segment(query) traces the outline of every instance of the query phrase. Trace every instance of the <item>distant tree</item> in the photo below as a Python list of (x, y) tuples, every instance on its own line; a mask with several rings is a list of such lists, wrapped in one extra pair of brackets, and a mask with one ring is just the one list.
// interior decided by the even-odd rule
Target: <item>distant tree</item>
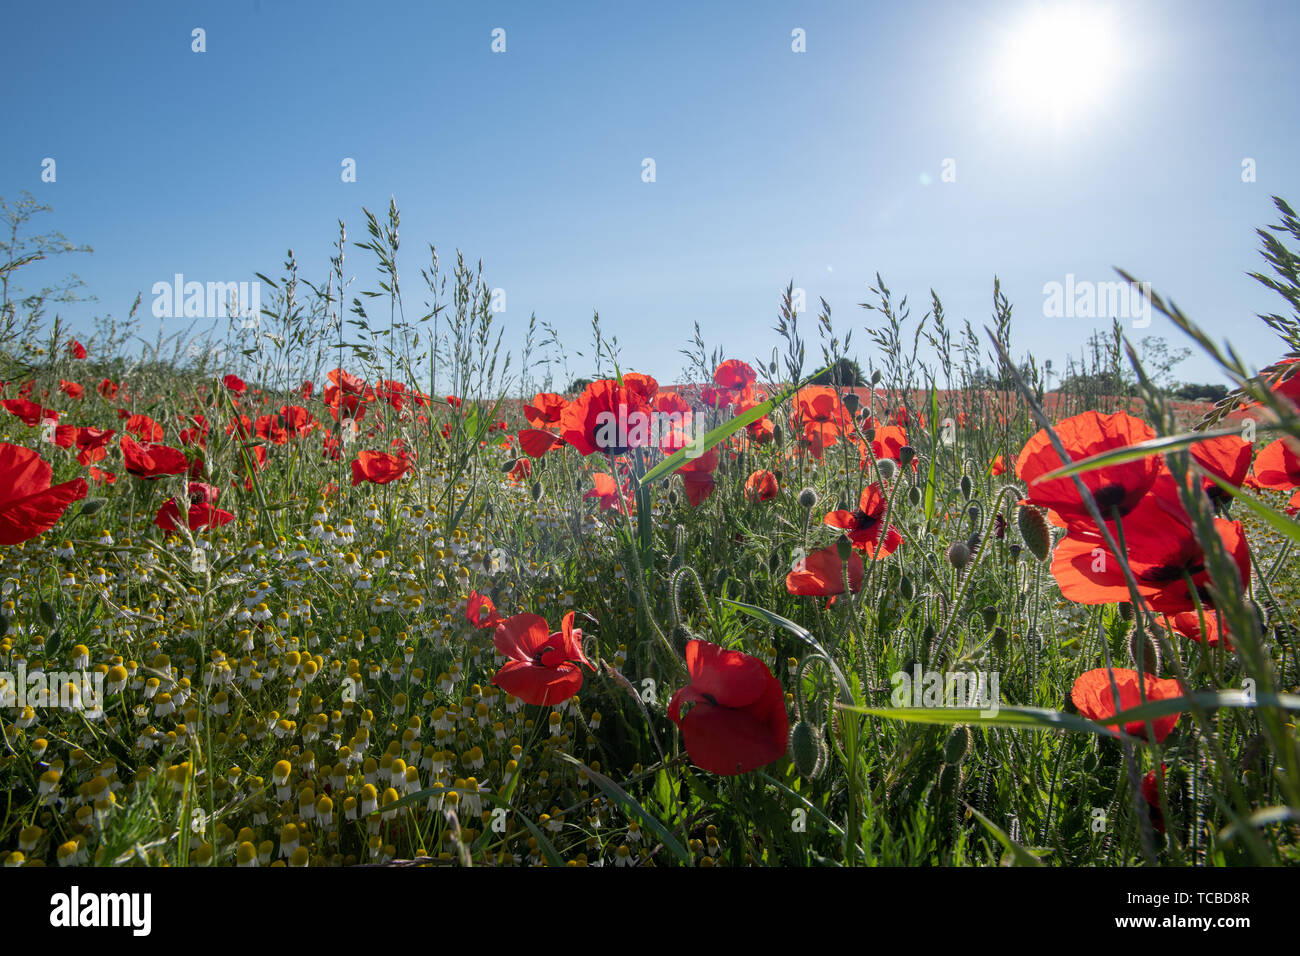
[(1185, 383), (1175, 386), (1169, 393), (1171, 397), (1187, 401), (1205, 401), (1214, 403), (1226, 398), (1228, 391), (1227, 386), (1220, 384), (1199, 384)]
[(578, 377), (571, 381), (567, 389), (567, 393), (578, 393), (584, 391), (588, 385), (592, 384), (593, 379), (584, 377)]
[(847, 357), (841, 359), (835, 364), (812, 378), (810, 384), (819, 385), (829, 385), (855, 387), (865, 386), (867, 382), (862, 373), (858, 362)]

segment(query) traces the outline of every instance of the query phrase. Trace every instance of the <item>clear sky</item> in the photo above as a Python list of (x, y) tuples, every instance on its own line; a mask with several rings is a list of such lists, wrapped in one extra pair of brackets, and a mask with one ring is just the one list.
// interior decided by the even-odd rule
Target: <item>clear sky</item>
[[(75, 270), (99, 300), (63, 310), (76, 328), (89, 329), (92, 314), (124, 314), (139, 291), (149, 330), (152, 284), (181, 272), (188, 280), (225, 281), (275, 273), (290, 247), (308, 278), (324, 279), (338, 218), (362, 239), (362, 206), (381, 213), (394, 195), (402, 213), (402, 278), (412, 312), (424, 301), (419, 276), (431, 241), (447, 265), (457, 248), (484, 262), (488, 284), (506, 290), (506, 341), (517, 350), (531, 311), (586, 352), (593, 308), (623, 348), (623, 366), (676, 380), (694, 320), (731, 356), (750, 359), (778, 343), (772, 328), (787, 281), (806, 290), (810, 310), (824, 296), (866, 362), (867, 288), (877, 273), (921, 315), (933, 287), (952, 321), (988, 322), (994, 275), (1015, 305), (1015, 347), (1057, 364), (1109, 316), (1049, 316), (1045, 284), (1113, 281), (1113, 265), (1134, 272), (1260, 366), (1281, 350), (1255, 315), (1281, 303), (1244, 273), (1262, 266), (1254, 229), (1276, 221), (1272, 194), (1300, 205), (1299, 3), (1160, 0), (1072, 4), (1034, 2), (802, 3), (273, 2), (10, 3), (5, 3), (0, 194), (12, 201), (24, 189), (55, 208), (41, 223), (96, 251), (31, 269), (25, 286)], [(375, 289), (369, 253), (349, 250), (353, 289)], [(1213, 379), (1208, 362), (1191, 360), (1183, 378)], [(1183, 339), (1158, 315), (1144, 333)], [(192, 52), (194, 27), (206, 30), (206, 53)], [(342, 182), (341, 162), (356, 159), (356, 182)], [(56, 182), (41, 181), (44, 158), (56, 160)], [(505, 52), (492, 51), (494, 28), (505, 30)], [(654, 159), (655, 182), (643, 182), (643, 159)]]

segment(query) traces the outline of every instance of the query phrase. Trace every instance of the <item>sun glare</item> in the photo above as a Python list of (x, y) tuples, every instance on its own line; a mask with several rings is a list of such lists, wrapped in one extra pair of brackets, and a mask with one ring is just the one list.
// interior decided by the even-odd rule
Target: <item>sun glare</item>
[(1037, 8), (1021, 23), (1013, 27), (999, 53), (999, 65), (1005, 102), (1017, 110), (1039, 118), (1050, 117), (1058, 123), (1097, 107), (1111, 88), (1119, 59), (1117, 48), (1121, 39), (1112, 16), (1094, 6), (1056, 6)]

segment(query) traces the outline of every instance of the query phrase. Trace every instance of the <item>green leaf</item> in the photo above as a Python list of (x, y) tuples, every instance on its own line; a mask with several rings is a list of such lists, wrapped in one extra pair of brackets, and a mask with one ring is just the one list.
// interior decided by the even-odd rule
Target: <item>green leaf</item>
[(1111, 725), (1128, 724), (1190, 711), (1194, 709), (1211, 710), (1222, 708), (1251, 709), (1262, 707), (1276, 707), (1290, 711), (1300, 711), (1300, 695), (1263, 693), (1252, 694), (1239, 690), (1200, 692), (1193, 695), (1155, 700), (1098, 720), (1098, 724)]
[[(1115, 737), (1118, 732), (1082, 717), (1044, 708), (1035, 708), (1000, 705), (995, 715), (988, 716), (981, 708), (938, 707), (932, 708), (902, 707), (876, 708), (844, 705), (837, 702), (837, 708), (866, 715), (905, 722), (938, 725), (969, 724), (985, 727), (992, 726), (1033, 730), (1061, 730)], [(1142, 740), (1119, 734), (1137, 744), (1145, 744)]]
[(565, 866), (564, 860), (542, 830), (525, 815), (516, 811), (516, 815), (525, 825), (536, 839), (541, 850), (549, 865), (561, 868)]
[(976, 809), (967, 804), (967, 808), (1012, 856), (1017, 865), (1031, 867), (1043, 867), (1043, 863), (1034, 853), (1013, 841), (1004, 831)]
[(561, 757), (585, 771), (594, 783), (613, 801), (621, 806), (625, 812), (636, 816), (641, 824), (653, 832), (669, 851), (685, 866), (691, 866), (693, 862), (691, 855), (659, 819), (645, 811), (638, 802), (614, 781), (589, 767), (572, 755), (560, 753)]

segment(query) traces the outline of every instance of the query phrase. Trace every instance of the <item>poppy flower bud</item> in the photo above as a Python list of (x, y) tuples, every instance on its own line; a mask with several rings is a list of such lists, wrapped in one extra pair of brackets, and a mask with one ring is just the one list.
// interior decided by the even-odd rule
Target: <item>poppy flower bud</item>
[(882, 459), (877, 462), (877, 469), (882, 479), (888, 481), (892, 479), (896, 472), (896, 463), (891, 459)]
[(804, 721), (798, 721), (792, 729), (790, 736), (790, 753), (792, 762), (800, 775), (809, 780), (816, 779), (825, 767), (827, 751), (819, 729)]
[(859, 398), (855, 392), (847, 392), (842, 399), (842, 404), (851, 414), (855, 414), (860, 404)]
[(1133, 620), (1134, 612), (1132, 603), (1127, 601), (1123, 601), (1118, 604), (1117, 609), (1121, 620), (1125, 622), (1129, 622)]
[(837, 554), (841, 562), (847, 562), (852, 554), (852, 543), (847, 535), (841, 535), (839, 539), (836, 543), (836, 548)]
[(868, 442), (875, 440), (876, 431), (874, 427), (868, 427), (863, 430), (863, 434)]
[(810, 487), (805, 487), (800, 492), (798, 498), (799, 505), (806, 510), (810, 510), (816, 505), (818, 498), (816, 491)]
[(907, 499), (910, 505), (914, 507), (919, 505), (921, 501), (921, 491), (919, 486), (913, 485), (909, 490)]
[(503, 462), (499, 469), (503, 472), (508, 473), (513, 470), (517, 463), (517, 459), (511, 458)]
[(1042, 511), (1032, 506), (1022, 506), (1018, 508), (1017, 523), (1022, 539), (1030, 552), (1039, 561), (1045, 561), (1050, 551), (1051, 539), (1046, 519)]
[(86, 500), (79, 513), (88, 516), (93, 515), (103, 508), (107, 502), (107, 498), (94, 498)]
[(914, 599), (915, 593), (915, 588), (911, 579), (904, 574), (900, 579), (899, 588), (899, 592), (904, 601), (910, 602)]
[(973, 554), (978, 548), (981, 541), (981, 536), (977, 533), (973, 533), (968, 538), (966, 542), (967, 547)]
[[(1161, 665), (1161, 656), (1158, 644), (1139, 620), (1129, 632), (1128, 643), (1128, 649), (1129, 655), (1135, 667), (1144, 672), (1152, 674), (1159, 673)], [(1139, 665), (1139, 651), (1143, 656)]]
[(672, 629), (671, 636), (673, 645), (678, 652), (684, 654), (685, 648), (688, 642), (693, 639), (690, 631), (686, 626), (679, 624)]
[(670, 491), (668, 496), (670, 505), (676, 506), (680, 500), (677, 491), (674, 489)]
[(531, 488), (531, 497), (536, 502), (541, 498), (542, 488), (540, 482), (534, 482)]
[(973, 483), (969, 475), (963, 475), (960, 480), (959, 484), (962, 495), (965, 500), (969, 500), (973, 491)]
[(778, 447), (782, 446), (783, 442), (783, 431), (780, 424), (776, 423), (773, 427), (773, 442)]
[(949, 547), (946, 555), (948, 560), (953, 568), (959, 571), (963, 569), (969, 564), (971, 557), (971, 551), (965, 542), (956, 542)]
[(971, 737), (970, 729), (964, 725), (960, 725), (953, 728), (946, 740), (944, 746), (944, 761), (949, 764), (956, 764), (963, 760), (969, 749)]
[(878, 385), (882, 379), (882, 374), (879, 370), (875, 370), (871, 377), (871, 382), (872, 386)]
[(998, 613), (997, 606), (990, 605), (983, 608), (981, 612), (984, 624), (986, 628), (992, 628), (996, 622)]
[(1023, 550), (1020, 545), (1014, 543), (1009, 546), (1008, 551), (1013, 563), (1017, 560)]
[(904, 467), (909, 466), (916, 457), (915, 449), (909, 445), (904, 445), (899, 448), (898, 458), (899, 464)]
[(994, 628), (991, 640), (995, 651), (1000, 655), (1005, 653), (1007, 648), (1007, 633), (1005, 628), (999, 626)]

